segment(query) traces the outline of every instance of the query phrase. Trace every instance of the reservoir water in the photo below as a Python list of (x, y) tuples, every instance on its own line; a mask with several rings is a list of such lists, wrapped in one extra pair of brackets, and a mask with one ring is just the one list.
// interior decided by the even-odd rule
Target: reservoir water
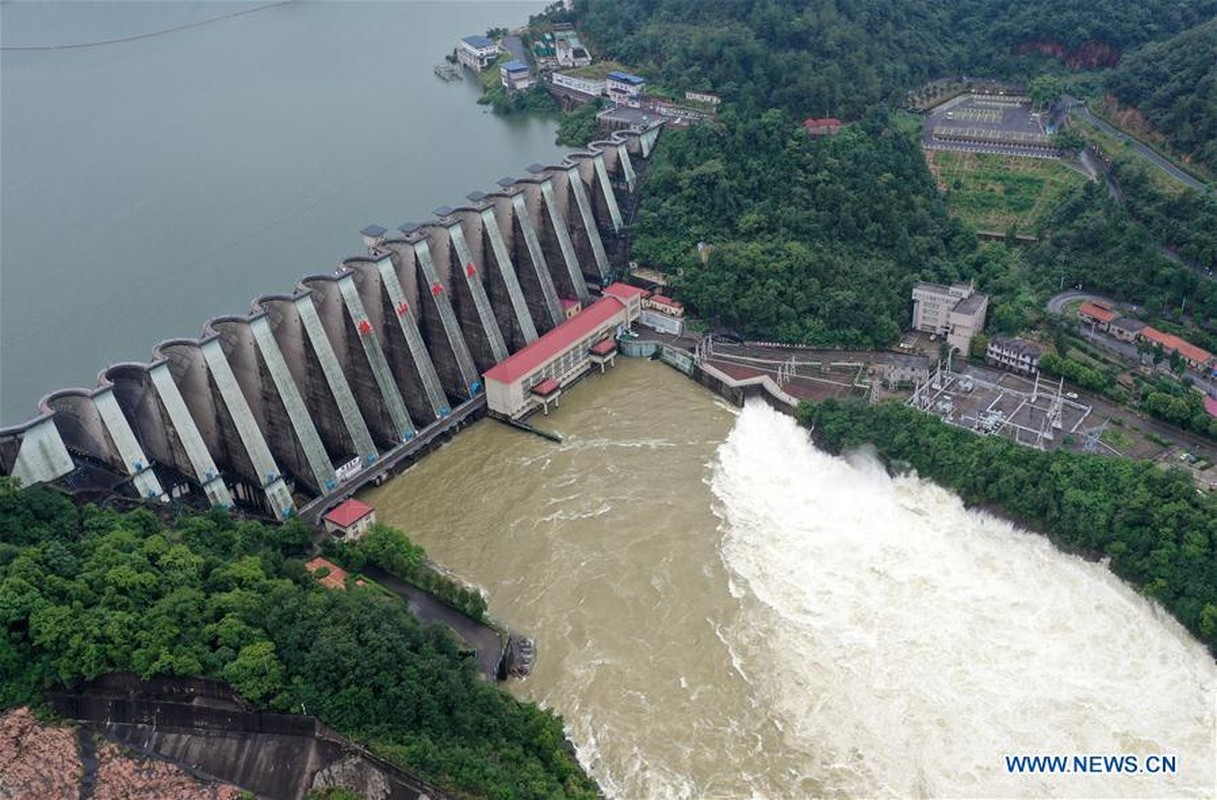
[(0, 201), (0, 426), (32, 418), (39, 396), (66, 386), (93, 387), (99, 369), (123, 360), (147, 360), (157, 340), (198, 334), (207, 317), (246, 311), (255, 295), (291, 290), (301, 275), (330, 271), (338, 260), (362, 250), (358, 230), (371, 222), (390, 227), (422, 218), (536, 162), (555, 163), (567, 150), (554, 145), (555, 120), (496, 117), (474, 102), (480, 92), (473, 80), (445, 84), (432, 71), (462, 36), (524, 24), (541, 2), (292, 2), (150, 38), (98, 47), (33, 51), (8, 48), (87, 43), (154, 32), (255, 8), (257, 4), (229, 2), (0, 2)]
[[(404, 528), (438, 560), (486, 590), (492, 612), (538, 640), (535, 672), (511, 690), (563, 713), (583, 762), (611, 795), (622, 798), (785, 797), (1214, 796), (1214, 711), (1217, 665), (1172, 619), (1097, 565), (1058, 552), (1043, 538), (963, 507), (952, 494), (914, 477), (891, 478), (865, 454), (841, 459), (817, 451), (792, 421), (763, 406), (733, 409), (665, 365), (621, 359), (609, 374), (592, 376), (562, 397), (562, 409), (533, 421), (566, 437), (559, 445), (484, 420), (392, 483), (366, 494), (383, 520)], [(1177, 775), (1008, 775), (1005, 755), (1175, 755)]]

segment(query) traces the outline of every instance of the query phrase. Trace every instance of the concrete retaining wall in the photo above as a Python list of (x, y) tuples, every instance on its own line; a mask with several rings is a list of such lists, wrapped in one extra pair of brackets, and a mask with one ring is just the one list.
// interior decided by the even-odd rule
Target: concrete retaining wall
[(356, 791), (369, 800), (418, 800), (448, 797), (442, 790), (377, 757), (324, 726), (313, 717), (256, 711), (223, 683), (202, 679), (158, 678), (144, 681), (129, 673), (114, 673), (71, 691), (53, 692), (47, 697), (56, 712), (74, 720), (137, 752), (167, 760), (201, 777), (231, 783), (266, 798), (292, 800), (304, 797), (313, 787), (340, 786)]

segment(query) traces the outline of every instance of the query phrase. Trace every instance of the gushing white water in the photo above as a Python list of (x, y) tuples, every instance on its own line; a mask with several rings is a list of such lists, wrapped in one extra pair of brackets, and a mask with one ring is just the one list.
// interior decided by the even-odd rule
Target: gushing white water
[[(722, 521), (721, 557), (741, 610), (718, 631), (740, 676), (748, 680), (787, 747), (803, 756), (805, 773), (791, 776), (790, 787), (807, 778), (828, 794), (847, 796), (1214, 796), (1215, 788), (1214, 710), (1217, 669), (1205, 650), (1162, 610), (1133, 592), (1102, 566), (1059, 553), (1046, 539), (963, 507), (955, 496), (914, 476), (891, 479), (873, 458), (859, 454), (843, 460), (816, 450), (792, 421), (759, 404), (745, 408), (718, 454), (710, 483)], [(1176, 756), (1178, 774), (1011, 775), (1004, 756), (1120, 754)]]
[[(891, 480), (871, 458), (837, 459), (815, 451), (792, 422), (761, 407), (735, 412), (665, 365), (627, 359), (576, 386), (544, 423), (566, 437), (560, 446), (490, 422), (477, 424), (409, 472), (368, 494), (381, 519), (404, 528), (435, 558), (488, 591), (492, 613), (537, 639), (538, 655), (533, 674), (509, 688), (562, 714), (583, 763), (612, 798), (622, 800), (914, 796), (1213, 796), (1213, 698), (1217, 666), (1172, 620), (1097, 566), (1060, 554), (1043, 537), (964, 510), (951, 494), (911, 477)], [(1008, 776), (1004, 755), (1157, 755), (1175, 755), (1180, 775)]]

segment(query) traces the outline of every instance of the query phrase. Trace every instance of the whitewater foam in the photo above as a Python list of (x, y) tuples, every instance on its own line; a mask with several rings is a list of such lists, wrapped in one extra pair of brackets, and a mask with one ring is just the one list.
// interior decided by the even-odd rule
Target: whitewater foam
[[(748, 405), (719, 451), (711, 483), (723, 521), (720, 554), (742, 613), (721, 635), (740, 674), (752, 676), (788, 747), (805, 753), (812, 774), (829, 792), (857, 796), (1212, 795), (1214, 791), (1214, 697), (1217, 669), (1205, 650), (1162, 610), (1124, 585), (1101, 566), (1058, 552), (1044, 539), (989, 516), (965, 510), (955, 496), (912, 475), (892, 479), (870, 453), (837, 459), (815, 449), (793, 421), (761, 405)], [(1083, 775), (1032, 777), (1006, 774), (1004, 754), (1176, 754), (1178, 775)]]

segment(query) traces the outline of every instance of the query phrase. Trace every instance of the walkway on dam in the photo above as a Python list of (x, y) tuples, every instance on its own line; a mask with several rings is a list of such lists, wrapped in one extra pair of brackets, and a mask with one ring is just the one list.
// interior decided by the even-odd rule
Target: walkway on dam
[(476, 658), (479, 671), (493, 682), (499, 680), (500, 666), (506, 651), (506, 635), (441, 602), (422, 590), (395, 578), (382, 570), (369, 565), (362, 570), (364, 574), (405, 601), (411, 614), (424, 625), (441, 624), (452, 630), (476, 650)]
[(487, 408), (485, 395), (481, 394), (453, 409), (450, 415), (433, 423), (419, 432), (417, 436), (390, 451), (354, 478), (330, 492), (320, 496), (300, 508), (299, 515), (305, 522), (313, 526), (319, 526), (321, 516), (331, 507), (343, 500), (353, 496), (357, 491), (370, 482), (390, 473), (402, 462), (415, 456), (426, 450), (437, 438), (449, 434), (475, 418)]

